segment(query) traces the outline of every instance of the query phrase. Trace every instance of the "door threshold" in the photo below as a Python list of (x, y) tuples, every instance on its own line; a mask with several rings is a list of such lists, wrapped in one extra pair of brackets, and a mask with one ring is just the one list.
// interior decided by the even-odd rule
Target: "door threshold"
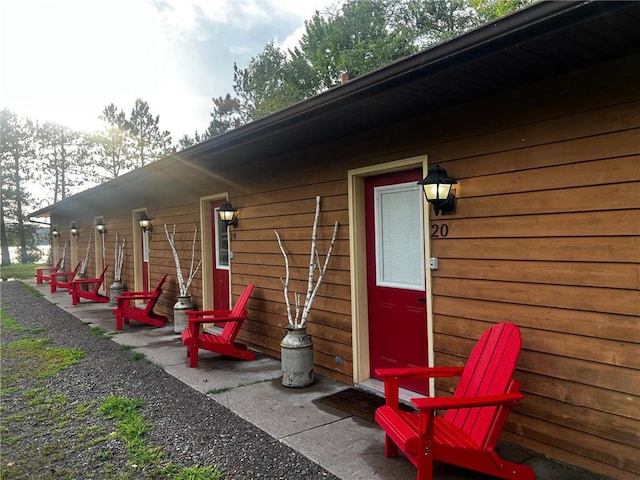
[[(354, 385), (355, 388), (384, 398), (384, 382), (380, 380), (372, 378), (370, 378)], [(408, 406), (412, 406), (411, 401), (412, 398), (428, 398), (428, 396), (415, 392), (409, 390), (404, 388), (399, 388), (399, 398), (400, 402)]]

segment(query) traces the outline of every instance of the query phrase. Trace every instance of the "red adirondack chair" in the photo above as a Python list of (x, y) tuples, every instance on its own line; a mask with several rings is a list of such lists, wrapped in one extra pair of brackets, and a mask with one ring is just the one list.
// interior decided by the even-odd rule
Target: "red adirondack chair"
[(62, 262), (62, 258), (60, 258), (56, 265), (51, 266), (37, 267), (35, 275), (36, 283), (37, 285), (41, 285), (45, 281), (50, 281), (51, 279), (50, 273), (58, 271), (61, 266)]
[[(187, 311), (188, 319), (188, 328), (182, 332), (182, 340), (187, 349), (187, 354), (190, 358), (190, 367), (198, 367), (198, 350), (203, 349), (228, 356), (245, 360), (255, 360), (255, 354), (248, 349), (246, 345), (235, 341), (243, 322), (249, 314), (245, 308), (248, 300), (254, 288), (254, 284), (248, 284), (231, 310)], [(225, 323), (220, 334), (202, 332), (202, 323)]]
[[(83, 279), (74, 278), (71, 282), (71, 288), (69, 292), (72, 297), (72, 305), (77, 305), (81, 298), (101, 303), (106, 303), (109, 301), (109, 297), (99, 293), (99, 290), (104, 280), (105, 274), (109, 266), (105, 266), (101, 274), (98, 278), (81, 278)], [(85, 285), (89, 286), (91, 284), (95, 284), (91, 290), (83, 290), (81, 286)]]
[[(123, 330), (123, 324), (129, 324), (129, 320), (133, 320), (158, 327), (163, 327), (168, 320), (166, 316), (155, 313), (153, 310), (162, 292), (162, 288), (167, 278), (167, 274), (165, 274), (160, 281), (154, 290), (149, 292), (123, 292), (122, 295), (116, 296), (117, 306), (112, 312), (116, 317), (116, 330)], [(143, 300), (147, 303), (137, 305), (135, 300)]]
[[(473, 350), (465, 367), (401, 368), (376, 370), (377, 374), (384, 378), (386, 404), (376, 410), (375, 419), (385, 432), (385, 456), (390, 457), (398, 456), (398, 447), (416, 467), (418, 480), (431, 480), (434, 460), (452, 464), (504, 479), (535, 480), (535, 473), (527, 466), (508, 462), (497, 455), (495, 448), (511, 408), (525, 396), (519, 393), (520, 383), (512, 379), (521, 344), (520, 331), (512, 323), (504, 323), (495, 326), (485, 332)], [(405, 412), (399, 408), (399, 379), (408, 377), (417, 378), (461, 377), (452, 398), (417, 398), (410, 400), (418, 412)], [(443, 417), (435, 416), (435, 410), (448, 410)]]
[[(71, 289), (71, 281), (74, 279), (81, 264), (80, 261), (72, 271), (61, 271), (59, 270), (50, 274), (51, 278), (50, 285), (50, 289), (51, 293), (56, 293), (58, 288), (63, 288), (69, 290)], [(62, 277), (65, 277), (65, 280), (62, 280)]]

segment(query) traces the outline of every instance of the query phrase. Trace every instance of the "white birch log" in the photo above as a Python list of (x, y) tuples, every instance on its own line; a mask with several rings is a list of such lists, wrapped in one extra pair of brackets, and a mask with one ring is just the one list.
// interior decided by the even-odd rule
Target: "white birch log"
[(81, 263), (81, 265), (79, 275), (81, 277), (85, 275), (86, 270), (88, 263), (89, 256), (90, 250), (92, 244), (93, 236), (92, 234), (89, 234), (88, 239), (87, 249), (86, 250), (85, 255)]
[(287, 316), (289, 325), (293, 328), (294, 324), (292, 316), (288, 290), (290, 274), (288, 256), (280, 237), (277, 231), (274, 230), (277, 240), (279, 246), (284, 258), (286, 276), (283, 281), (282, 276), (280, 279), (283, 284), (284, 297), (287, 311)]
[[(289, 286), (290, 272), (289, 259), (285, 248), (277, 231), (274, 230), (279, 246), (284, 258), (285, 263), (286, 279), (282, 280), (287, 313), (288, 322), (290, 327), (295, 328), (306, 326), (307, 321), (313, 302), (325, 275), (337, 236), (339, 222), (335, 221), (332, 237), (323, 266), (321, 266), (317, 245), (317, 233), (319, 221), (321, 197), (317, 195), (316, 200), (316, 208), (312, 233), (310, 258), (309, 265), (309, 273), (307, 279), (307, 291), (304, 303), (301, 310), (300, 300), (301, 298), (300, 293), (294, 292), (295, 314), (295, 318), (292, 314), (291, 309), (291, 303), (289, 297)], [(316, 279), (316, 272), (319, 273)]]
[(191, 260), (189, 274), (185, 288), (187, 292), (195, 276), (199, 270), (202, 263), (202, 259), (201, 258), (194, 270), (195, 257), (196, 245), (198, 230), (198, 225), (195, 226), (194, 237), (192, 243)]
[(126, 242), (126, 237), (123, 239), (121, 244), (118, 243), (118, 235), (116, 231), (115, 250), (115, 254), (114, 277), (114, 282), (122, 282), (122, 272), (124, 260), (124, 254)]
[(174, 224), (173, 229), (170, 235), (166, 224), (164, 224), (164, 230), (171, 248), (176, 266), (176, 270), (179, 289), (179, 296), (188, 296), (188, 290), (193, 280), (201, 265), (202, 261), (201, 259), (194, 270), (193, 266), (195, 262), (195, 248), (197, 237), (197, 225), (196, 227), (192, 244), (192, 252), (189, 275), (186, 282), (185, 282), (181, 267), (180, 260), (175, 244), (176, 225)]
[(61, 268), (60, 268), (63, 272), (65, 269), (66, 255), (68, 244), (67, 240), (64, 241), (62, 256), (61, 257), (62, 259), (61, 264)]

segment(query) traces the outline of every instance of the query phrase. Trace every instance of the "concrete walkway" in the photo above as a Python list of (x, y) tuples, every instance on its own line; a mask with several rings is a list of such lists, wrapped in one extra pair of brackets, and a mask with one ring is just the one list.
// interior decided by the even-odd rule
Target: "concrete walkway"
[[(383, 456), (384, 435), (377, 425), (317, 402), (320, 398), (350, 387), (326, 377), (318, 376), (313, 386), (302, 389), (285, 388), (281, 384), (280, 361), (258, 353), (255, 361), (248, 362), (226, 358), (209, 352), (200, 351), (199, 368), (189, 368), (185, 350), (178, 334), (174, 333), (172, 322), (163, 328), (155, 328), (133, 322), (120, 332), (115, 331), (115, 318), (112, 313), (113, 306), (83, 301), (77, 306), (71, 306), (71, 296), (64, 290), (51, 295), (48, 284), (37, 286), (34, 281), (25, 281), (44, 295), (48, 300), (77, 317), (83, 322), (113, 334), (111, 338), (118, 344), (132, 346), (149, 360), (189, 386), (210, 396), (242, 418), (319, 464), (333, 474), (344, 480), (405, 480), (415, 478), (416, 471), (409, 461), (402, 457), (388, 459)], [(527, 464), (534, 469), (539, 480), (583, 480), (600, 478), (587, 473), (571, 470), (541, 457), (516, 449), (508, 449), (499, 452), (510, 460)], [(437, 465), (433, 478), (452, 480), (488, 479), (488, 477), (445, 465)]]

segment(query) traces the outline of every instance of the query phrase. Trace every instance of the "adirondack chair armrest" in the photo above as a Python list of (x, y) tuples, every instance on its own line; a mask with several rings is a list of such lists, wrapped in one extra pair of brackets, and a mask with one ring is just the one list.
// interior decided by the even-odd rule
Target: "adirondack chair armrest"
[(154, 293), (152, 292), (132, 291), (125, 291), (118, 295), (120, 297), (124, 297), (140, 295), (149, 294)]
[(74, 279), (70, 282), (73, 284), (86, 284), (100, 282), (104, 279), (101, 278), (84, 278), (80, 279)]
[(375, 373), (384, 379), (395, 377), (396, 378), (438, 378), (458, 376), (462, 373), (464, 367), (408, 367), (406, 368), (383, 368), (375, 369)]
[(190, 311), (186, 311), (187, 316), (188, 314), (189, 319), (197, 317), (214, 317), (218, 316), (221, 317), (227, 317), (231, 314), (231, 310), (194, 310)]
[(420, 411), (428, 411), (450, 409), (470, 408), (487, 406), (510, 405), (514, 405), (520, 402), (525, 396), (520, 393), (504, 393), (506, 394), (474, 397), (466, 397), (426, 398), (415, 398), (411, 399), (411, 403)]
[(46, 266), (42, 267), (37, 267), (36, 270), (38, 270), (42, 272), (42, 273), (53, 272), (58, 271), (59, 267), (55, 266)]
[(76, 272), (74, 271), (54, 271), (56, 272), (52, 272), (51, 275), (56, 277), (60, 276), (64, 276), (75, 275)]
[(158, 294), (154, 293), (142, 292), (127, 292), (132, 294), (124, 295), (119, 295), (115, 297), (118, 301), (123, 300), (129, 301), (131, 300), (135, 300), (154, 299), (158, 297)]
[[(229, 316), (228, 313), (224, 316), (213, 316), (201, 317), (199, 318), (194, 315), (190, 315), (188, 319), (190, 323), (198, 324), (203, 323), (216, 323), (235, 322), (244, 320), (249, 313), (245, 310), (239, 315), (241, 316), (233, 317)], [(192, 312), (195, 313), (201, 313), (199, 312)]]

